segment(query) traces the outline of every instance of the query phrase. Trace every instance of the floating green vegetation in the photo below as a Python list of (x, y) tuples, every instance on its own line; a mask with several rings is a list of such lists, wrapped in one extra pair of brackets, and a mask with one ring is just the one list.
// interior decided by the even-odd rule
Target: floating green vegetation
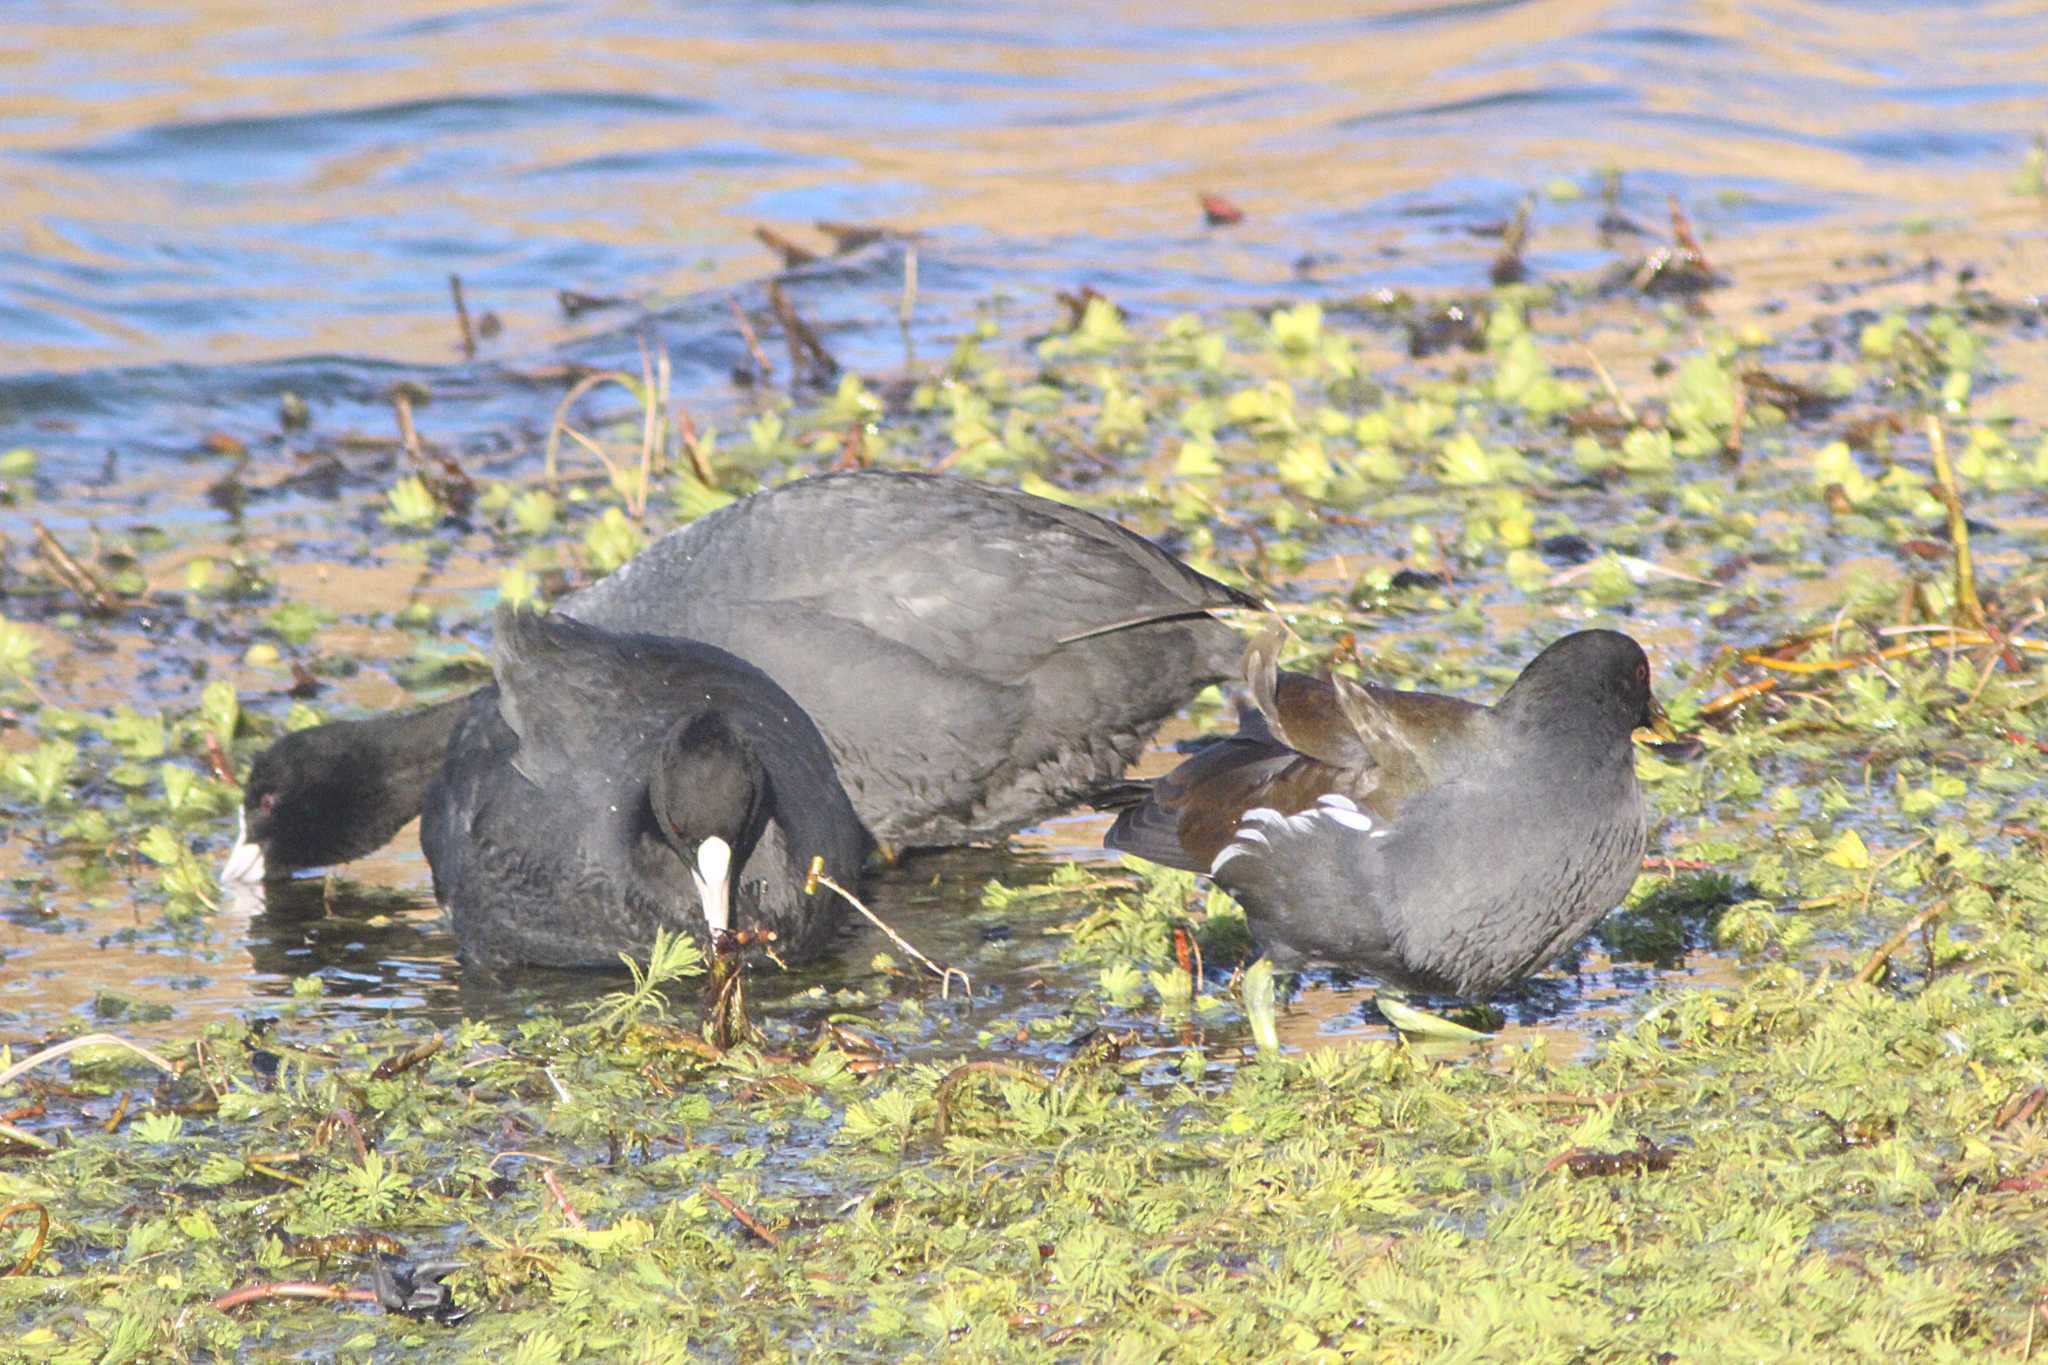
[[(108, 1361), (243, 1356), (630, 1358), (1974, 1359), (2028, 1351), (2047, 1289), (2048, 745), (2042, 739), (2048, 414), (2008, 410), (2037, 383), (2039, 311), (1968, 288), (1875, 286), (1849, 307), (1725, 305), (1727, 319), (1647, 298), (1635, 287), (1509, 284), (1475, 300), (1301, 303), (1220, 317), (1139, 318), (1088, 294), (1048, 333), (985, 320), (938, 363), (903, 375), (842, 372), (793, 398), (759, 387), (714, 430), (677, 407), (662, 360), (566, 390), (548, 458), (466, 471), (410, 429), (403, 463), (349, 485), (330, 524), (245, 470), (241, 527), (223, 544), (134, 529), (41, 541), (0, 619), (0, 781), (15, 924), (92, 951), (108, 972), (67, 1016), (24, 994), (0, 998), (21, 1043), (0, 1059), (0, 1356)], [(1296, 662), (1486, 696), (1564, 624), (1609, 620), (1645, 639), (1688, 743), (1643, 753), (1657, 861), (1573, 961), (1606, 985), (1555, 972), (1475, 1018), (1500, 1032), (1485, 1044), (1409, 1043), (1351, 1018), (1315, 1023), (1345, 982), (1319, 976), (1279, 1013), (1279, 1054), (1254, 1057), (1231, 977), (1250, 957), (1241, 915), (1196, 879), (1101, 861), (983, 877), (920, 925), (977, 985), (968, 1001), (865, 938), (835, 966), (749, 985), (753, 1040), (717, 1048), (695, 1026), (698, 961), (668, 954), (584, 1013), (566, 988), (458, 1009), (342, 1007), (319, 954), (292, 956), (209, 1020), (153, 980), (231, 976), (245, 935), (209, 873), (234, 819), (234, 771), (276, 734), (379, 696), (429, 699), (472, 684), (493, 600), (553, 597), (623, 562), (660, 531), (789, 472), (860, 463), (954, 470), (1099, 508), (1280, 604)], [(83, 1018), (160, 1041), (153, 1058), (103, 1041), (17, 1067)], [(324, 897), (351, 927), (426, 918), (338, 879)], [(10, 489), (35, 503), (33, 452), (8, 453)], [(1695, 242), (1658, 268), (1707, 287)], [(317, 436), (317, 413), (285, 399), (285, 425)], [(1204, 729), (1230, 723), (1215, 697), (1195, 709)]]

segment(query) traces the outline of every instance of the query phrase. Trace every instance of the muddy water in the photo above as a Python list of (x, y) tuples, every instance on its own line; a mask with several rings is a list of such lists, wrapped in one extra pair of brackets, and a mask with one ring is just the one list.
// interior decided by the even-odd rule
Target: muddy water
[[(457, 5), (414, 1), (375, 9), (109, 3), (10, 17), (0, 68), (0, 449), (26, 443), (40, 454), (33, 506), (0, 504), (0, 534), (21, 545), (31, 515), (69, 534), (151, 520), (263, 550), (318, 531), (317, 553), (278, 564), (285, 596), (345, 610), (396, 610), (421, 591), (414, 571), (355, 568), (317, 493), (277, 495), (238, 520), (204, 491), (223, 465), (202, 446), (216, 432), (280, 459), (305, 439), (278, 430), (281, 392), (306, 398), (320, 439), (390, 440), (390, 386), (415, 379), (432, 393), (421, 421), (480, 471), (529, 472), (566, 363), (635, 367), (643, 337), (676, 357), (678, 395), (718, 413), (743, 352), (723, 300), (757, 301), (770, 256), (751, 234), (760, 222), (822, 248), (813, 220), (879, 220), (919, 233), (915, 346), (932, 355), (991, 294), (1041, 305), (1050, 290), (1091, 283), (1139, 312), (1480, 283), (1497, 242), (1476, 232), (1539, 191), (1531, 266), (1538, 276), (1594, 269), (1600, 171), (1624, 171), (1622, 210), (1652, 225), (1678, 193), (1739, 285), (1716, 306), (1730, 320), (1854, 253), (1870, 226), (1969, 217), (1993, 240), (2039, 240), (2039, 207), (2005, 191), (2048, 107), (2048, 18), (2037, 5), (1521, 3), (1201, 5)], [(341, 1012), (517, 1010), (610, 989), (614, 982), (552, 976), (481, 988), (457, 971), (415, 847), (404, 838), (334, 888), (306, 882), (259, 915), (243, 905), (178, 935), (146, 930), (121, 886), (63, 886), (18, 845), (0, 844), (0, 1019), (24, 1035), (106, 1019), (142, 1033), (271, 1005), (313, 975)], [(917, 860), (882, 876), (873, 893), (920, 942), (982, 976), (992, 1011), (1053, 1010), (1080, 982), (1049, 973), (1042, 929), (965, 913), (988, 877), (1027, 882), (1098, 843), (1100, 824), (1077, 816), (1022, 839), (1012, 851)], [(849, 363), (897, 366), (905, 250), (888, 244), (794, 272), (789, 290)], [(191, 706), (196, 684), (99, 659), (51, 686), (73, 706)], [(1592, 953), (1581, 980), (1521, 1002), (1527, 1024), (1586, 1023), (1649, 978)], [(1288, 1017), (1296, 1040), (1378, 1027), (1359, 990), (1326, 981)], [(772, 996), (857, 987), (880, 940), (866, 933), (831, 967), (765, 988)], [(500, 327), (471, 360), (459, 353), (447, 292), (451, 272)], [(331, 712), (390, 704), (396, 689), (372, 669), (321, 700)], [(438, 565), (429, 592), (449, 601), (488, 590), (496, 567)], [(1227, 194), (1247, 216), (1229, 229), (1202, 226), (1196, 194)], [(322, 649), (402, 654), (408, 644), (344, 639), (345, 625), (322, 636)], [(556, 302), (561, 288), (624, 301), (571, 319)], [(1619, 344), (1607, 358), (1626, 387), (1649, 365)], [(1687, 970), (1712, 980), (1726, 964), (1697, 956)], [(2009, 279), (2038, 281), (2038, 248)]]

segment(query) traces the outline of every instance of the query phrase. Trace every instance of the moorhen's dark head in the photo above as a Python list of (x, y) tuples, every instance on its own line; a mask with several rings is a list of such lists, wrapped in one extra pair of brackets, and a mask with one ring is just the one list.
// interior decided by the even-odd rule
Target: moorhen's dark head
[(1651, 691), (1649, 662), (1640, 645), (1630, 636), (1603, 628), (1572, 633), (1552, 643), (1527, 665), (1493, 710), (1519, 728), (1599, 746), (1623, 743), (1638, 729), (1648, 728), (1667, 738), (1674, 737), (1669, 721)]

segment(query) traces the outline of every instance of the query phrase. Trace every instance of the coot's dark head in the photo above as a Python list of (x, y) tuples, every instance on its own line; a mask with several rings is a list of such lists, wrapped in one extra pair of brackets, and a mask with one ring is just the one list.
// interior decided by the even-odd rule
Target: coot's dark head
[(283, 876), (296, 869), (326, 866), (353, 858), (364, 836), (360, 828), (360, 767), (349, 730), (341, 726), (322, 726), (286, 734), (257, 757), (245, 786), (238, 839), (222, 869), (223, 882), (259, 883), (269, 876)]
[(1582, 736), (1585, 743), (1599, 745), (1623, 743), (1638, 728), (1649, 728), (1670, 738), (1671, 726), (1651, 691), (1649, 662), (1641, 646), (1628, 635), (1608, 629), (1580, 631), (1555, 641), (1527, 665), (1494, 711), (1517, 727), (1558, 737)]
[(245, 786), (239, 838), (223, 869), (223, 881), (249, 883), (285, 876), (298, 869), (332, 866), (374, 852), (420, 812), (425, 787), (441, 767), (450, 732), (478, 698), (473, 694), (410, 711), (319, 725), (285, 734), (257, 757)]
[(749, 742), (722, 713), (711, 710), (672, 726), (658, 748), (649, 779), (649, 800), (659, 829), (687, 863), (708, 923), (714, 933), (731, 928), (731, 871), (745, 866), (769, 819), (767, 774)]

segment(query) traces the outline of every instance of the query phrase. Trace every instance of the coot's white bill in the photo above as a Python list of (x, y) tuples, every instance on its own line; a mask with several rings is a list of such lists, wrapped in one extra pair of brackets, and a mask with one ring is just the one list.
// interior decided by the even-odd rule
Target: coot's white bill
[(222, 865), (221, 880), (224, 885), (240, 885), (261, 884), (265, 879), (265, 861), (262, 847), (248, 838), (246, 813), (240, 815), (237, 841)]
[(729, 875), (731, 859), (731, 847), (723, 838), (711, 836), (700, 844), (691, 875), (713, 937), (730, 929), (730, 892)]

